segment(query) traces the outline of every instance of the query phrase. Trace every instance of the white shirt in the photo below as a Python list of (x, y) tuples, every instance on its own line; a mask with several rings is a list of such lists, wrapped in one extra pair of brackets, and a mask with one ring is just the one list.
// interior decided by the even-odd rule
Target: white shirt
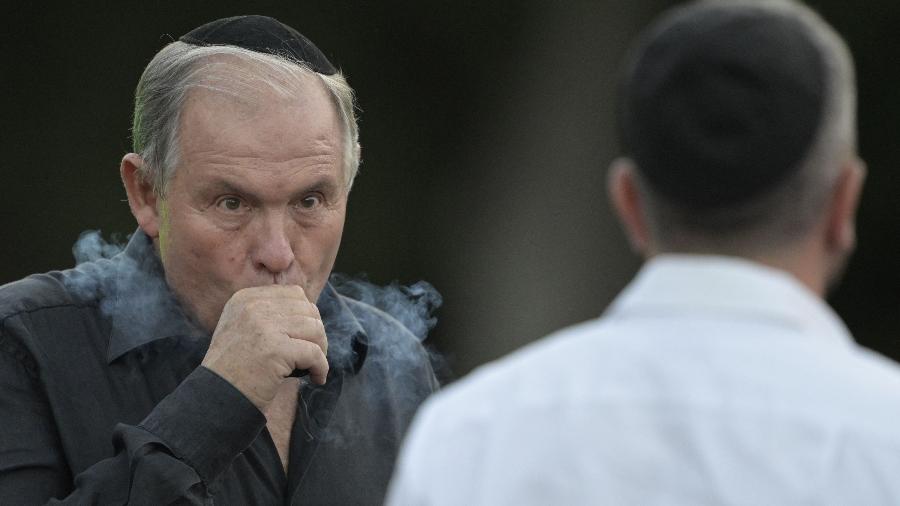
[(900, 504), (900, 373), (894, 363), (855, 344), (838, 317), (817, 297), (788, 274), (753, 263), (726, 257), (664, 255), (648, 263), (602, 318), (565, 329), (478, 370), (427, 402), (414, 422), (402, 452), (388, 498), (389, 505), (720, 505), (875, 505)]

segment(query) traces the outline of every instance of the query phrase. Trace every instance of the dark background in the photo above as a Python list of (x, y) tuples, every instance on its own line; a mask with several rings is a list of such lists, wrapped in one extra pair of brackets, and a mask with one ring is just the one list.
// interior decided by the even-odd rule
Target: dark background
[[(0, 284), (34, 272), (72, 266), (71, 246), (83, 229), (129, 234), (135, 228), (118, 176), (119, 159), (128, 149), (132, 92), (143, 67), (163, 44), (210, 19), (245, 13), (269, 14), (310, 36), (343, 70), (358, 93), (364, 161), (352, 195), (337, 271), (367, 274), (374, 282), (429, 280), (446, 298), (430, 342), (447, 355), (457, 375), (565, 325), (597, 316), (640, 266), (611, 216), (605, 197), (605, 167), (618, 152), (611, 124), (617, 69), (629, 41), (651, 17), (674, 2), (652, 1), (377, 1), (322, 0), (266, 2), (222, 1), (206, 3), (127, 0), (105, 4), (24, 2), (0, 6), (2, 73), (0, 148)], [(860, 95), (860, 144), (870, 172), (859, 217), (859, 247), (844, 280), (830, 300), (861, 343), (900, 359), (900, 264), (897, 209), (900, 108), (897, 51), (900, 47), (900, 4), (893, 0), (811, 2), (846, 38), (856, 58)]]

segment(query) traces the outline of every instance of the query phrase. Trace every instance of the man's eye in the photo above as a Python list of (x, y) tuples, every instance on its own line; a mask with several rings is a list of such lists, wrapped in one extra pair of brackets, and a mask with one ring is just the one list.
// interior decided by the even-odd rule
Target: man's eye
[(243, 206), (242, 202), (239, 198), (235, 197), (225, 197), (220, 199), (217, 203), (217, 207), (223, 210), (230, 212), (236, 212), (241, 210)]
[(317, 207), (322, 204), (322, 199), (317, 195), (310, 195), (305, 197), (299, 202), (299, 206), (304, 209), (313, 209)]

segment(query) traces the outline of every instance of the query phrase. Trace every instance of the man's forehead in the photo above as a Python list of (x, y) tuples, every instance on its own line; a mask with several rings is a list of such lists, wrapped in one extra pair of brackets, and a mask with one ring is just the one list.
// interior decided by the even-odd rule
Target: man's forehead
[(192, 101), (217, 101), (216, 106), (229, 106), (243, 108), (249, 110), (265, 107), (279, 107), (305, 104), (312, 100), (328, 99), (328, 91), (321, 79), (307, 69), (270, 58), (256, 59), (248, 58), (244, 55), (228, 54), (214, 54), (206, 57), (202, 65), (197, 69), (198, 79), (187, 89), (186, 103)]
[(322, 82), (313, 76), (306, 76), (289, 83), (289, 87), (260, 80), (247, 79), (227, 80), (217, 77), (202, 81), (187, 92), (179, 124), (184, 137), (196, 133), (196, 124), (203, 124), (210, 132), (227, 133), (229, 129), (239, 128), (248, 123), (252, 123), (254, 130), (246, 134), (252, 134), (271, 129), (267, 134), (276, 136), (313, 129), (328, 130), (339, 126), (338, 112)]
[(343, 156), (340, 125), (337, 115), (326, 96), (314, 101), (285, 103), (278, 101), (262, 107), (237, 104), (218, 93), (205, 90), (199, 92), (183, 112), (180, 136), (180, 170), (194, 171), (207, 177), (219, 173), (237, 181), (241, 178), (283, 179), (286, 183), (300, 171), (311, 173), (330, 174), (336, 179), (340, 173)]

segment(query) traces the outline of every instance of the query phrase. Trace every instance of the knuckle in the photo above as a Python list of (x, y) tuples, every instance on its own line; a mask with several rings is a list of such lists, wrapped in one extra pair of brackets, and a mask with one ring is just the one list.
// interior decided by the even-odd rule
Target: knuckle
[(263, 300), (254, 299), (256, 300), (251, 300), (242, 305), (243, 313), (245, 313), (243, 316), (249, 320), (250, 322), (257, 323), (261, 316), (265, 315), (268, 311), (268, 304)]

